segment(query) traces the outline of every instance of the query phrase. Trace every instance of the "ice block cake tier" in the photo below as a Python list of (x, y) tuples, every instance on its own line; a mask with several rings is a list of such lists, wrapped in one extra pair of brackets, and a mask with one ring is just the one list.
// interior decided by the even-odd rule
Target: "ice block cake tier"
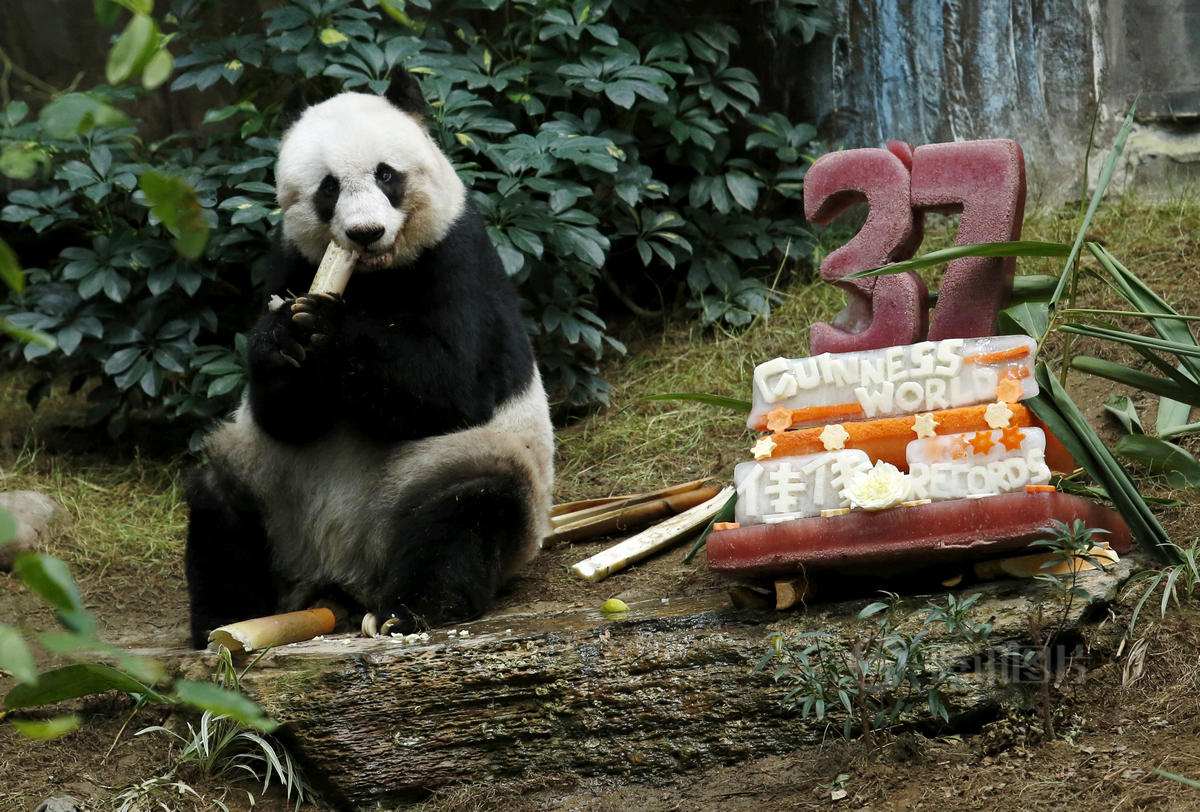
[(1120, 554), (1130, 551), (1131, 533), (1119, 514), (1100, 505), (1072, 495), (1057, 493), (1013, 493), (976, 499), (964, 499), (895, 508), (875, 512), (855, 511), (842, 516), (805, 518), (777, 524), (762, 524), (712, 532), (707, 541), (708, 564), (712, 570), (738, 576), (780, 576), (826, 570), (857, 574), (888, 575), (897, 571), (954, 564), (1023, 551), (1030, 541), (1048, 537), (1045, 529), (1053, 518), (1068, 524), (1080, 518), (1090, 527), (1110, 532), (1097, 538), (1107, 542)]

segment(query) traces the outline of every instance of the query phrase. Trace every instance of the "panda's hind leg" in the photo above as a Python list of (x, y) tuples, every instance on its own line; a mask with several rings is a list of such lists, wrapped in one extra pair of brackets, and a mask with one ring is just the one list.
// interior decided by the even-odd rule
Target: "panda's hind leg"
[(271, 574), (268, 542), (259, 510), (253, 497), (239, 481), (215, 462), (193, 473), (186, 494), (190, 514), (185, 556), (185, 565), (190, 601), (190, 632), (192, 646), (205, 648), (211, 630), (227, 623), (270, 614), (276, 610), (277, 598), (276, 585)]
[(528, 487), (519, 475), (498, 473), (472, 477), (449, 485), (443, 491), (417, 499), (400, 509), (391, 536), (386, 579), (378, 606), (371, 607), (381, 622), (395, 616), (394, 630), (408, 632), (477, 617), (488, 609), (506, 578), (530, 556), (538, 545), (530, 518)]

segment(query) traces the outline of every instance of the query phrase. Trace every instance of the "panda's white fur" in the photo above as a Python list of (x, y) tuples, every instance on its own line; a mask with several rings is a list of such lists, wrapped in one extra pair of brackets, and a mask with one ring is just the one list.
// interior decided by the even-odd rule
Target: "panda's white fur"
[(222, 426), (209, 437), (204, 450), (210, 459), (219, 459), (263, 502), (266, 535), (291, 542), (273, 546), (271, 564), (291, 582), (277, 604), (281, 612), (300, 609), (313, 599), (313, 589), (324, 583), (336, 583), (363, 606), (367, 608), (385, 570), (389, 514), (414, 486), (463, 479), (479, 471), (516, 470), (531, 483), (530, 502), (536, 506), (525, 533), (525, 545), (510, 559), (500, 577), (507, 579), (536, 553), (548, 531), (553, 471), (553, 435), (540, 376), (536, 376), (526, 391), (504, 404), (486, 425), (386, 448), (344, 428), (306, 447), (276, 441), (259, 428), (244, 403), (233, 422)]
[[(404, 73), (407, 95), (344, 93), (307, 109), (282, 138), (275, 178), (284, 219), (270, 292), (276, 301), (250, 333), (250, 393), (233, 420), (218, 427), (205, 442), (206, 463), (189, 484), (190, 523), (186, 562), (191, 598), (193, 644), (203, 646), (210, 628), (243, 617), (301, 608), (319, 597), (350, 601), (363, 611), (401, 614), (407, 627), (464, 619), (485, 609), (498, 587), (535, 553), (548, 529), (553, 471), (553, 435), (545, 393), (523, 330), (517, 300), (459, 177), (423, 127), (415, 83)], [(293, 295), (304, 290), (330, 239), (365, 252), (342, 299)], [(333, 204), (316, 205), (322, 183), (337, 187)]]

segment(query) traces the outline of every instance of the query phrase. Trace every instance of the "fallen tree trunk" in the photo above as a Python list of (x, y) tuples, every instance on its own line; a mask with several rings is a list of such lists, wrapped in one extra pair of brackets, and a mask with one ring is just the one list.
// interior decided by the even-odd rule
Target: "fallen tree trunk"
[[(626, 619), (610, 619), (588, 609), (547, 615), (495, 617), (464, 625), (470, 636), (435, 631), (429, 642), (406, 646), (399, 640), (332, 637), (272, 650), (241, 683), (283, 727), (292, 749), (332, 800), (346, 807), (364, 808), (411, 799), (448, 784), (491, 780), (527, 772), (627, 776), (670, 773), (789, 751), (837, 733), (824, 722), (782, 709), (770, 672), (751, 675), (771, 631), (831, 630), (849, 622), (862, 603), (823, 606), (810, 612), (736, 611), (724, 605), (723, 594), (701, 599), (635, 603)], [(985, 586), (992, 594), (976, 608), (997, 618), (993, 640), (1022, 637), (1027, 616), (1051, 594), (1040, 581), (1009, 582)], [(1000, 702), (994, 675), (966, 674), (951, 702), (951, 713), (980, 715)], [(1084, 582), (1099, 600), (1110, 599), (1129, 570), (1126, 561), (1122, 572), (1091, 574)], [(1069, 621), (1078, 624), (1082, 608)]]

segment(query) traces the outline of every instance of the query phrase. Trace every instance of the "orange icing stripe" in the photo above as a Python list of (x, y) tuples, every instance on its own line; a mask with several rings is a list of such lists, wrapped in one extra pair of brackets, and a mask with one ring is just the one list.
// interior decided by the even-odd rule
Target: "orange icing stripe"
[(973, 363), (978, 364), (987, 364), (996, 363), (1001, 361), (1014, 360), (1028, 356), (1030, 352), (1028, 346), (1020, 346), (996, 352), (964, 357), (963, 362), (969, 364)]
[[(832, 418), (843, 418), (861, 416), (863, 412), (859, 403), (850, 403), (836, 404), (808, 407), (791, 411), (791, 417), (792, 425), (805, 422), (819, 420), (828, 420)], [(770, 413), (756, 423), (757, 430), (768, 430), (767, 419)]]
[[(892, 464), (907, 472), (906, 448), (912, 437), (912, 415), (902, 415), (897, 417), (842, 423), (849, 436), (845, 443), (845, 448), (864, 450), (873, 462), (881, 460)], [(939, 435), (991, 430), (985, 418), (986, 404), (933, 412)], [(770, 456), (777, 457), (817, 453), (825, 450), (819, 436), (823, 427), (811, 427), (772, 435), (776, 446)], [(1034, 424), (1032, 416), (1026, 407), (1018, 403), (1009, 405), (1013, 413), (1009, 425), (1024, 427)]]

